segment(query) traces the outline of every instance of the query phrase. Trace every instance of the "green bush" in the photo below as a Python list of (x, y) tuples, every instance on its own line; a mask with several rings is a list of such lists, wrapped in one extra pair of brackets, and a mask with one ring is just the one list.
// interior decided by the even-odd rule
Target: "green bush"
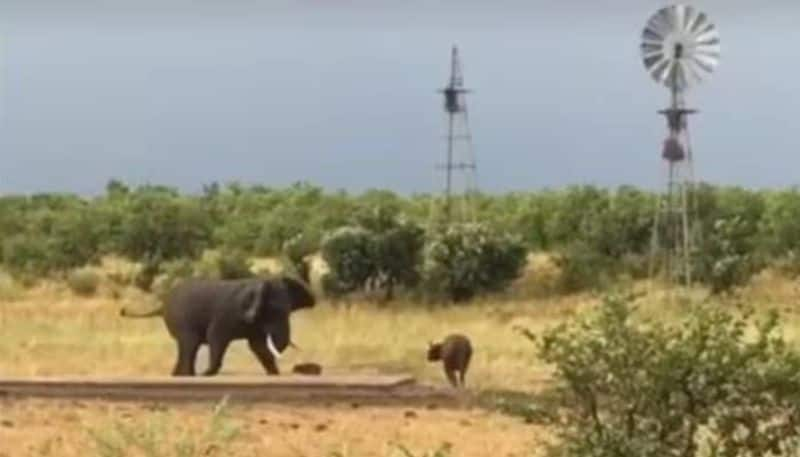
[(4, 240), (2, 247), (2, 251), (3, 263), (10, 272), (16, 276), (25, 275), (38, 275), (45, 274), (53, 268), (47, 248), (46, 241), (43, 237), (37, 237), (21, 234), (10, 237)]
[(695, 271), (697, 279), (709, 285), (711, 292), (715, 294), (727, 292), (737, 286), (744, 285), (757, 270), (758, 265), (754, 255), (754, 243), (755, 229), (747, 226), (743, 219), (738, 216), (716, 220), (711, 231), (705, 235), (705, 240), (695, 254)]
[(211, 237), (211, 216), (197, 203), (191, 200), (153, 191), (141, 191), (136, 196), (131, 197), (125, 212), (126, 216), (119, 229), (116, 246), (119, 253), (135, 261), (151, 261), (156, 258), (164, 261), (179, 258), (197, 258), (209, 244)]
[(364, 288), (368, 279), (374, 274), (375, 268), (371, 253), (373, 241), (373, 234), (367, 229), (360, 227), (344, 226), (329, 233), (322, 239), (321, 250), (322, 258), (327, 264), (330, 270), (323, 278), (322, 282), (325, 292), (334, 296), (338, 296)]
[(478, 294), (503, 290), (515, 279), (519, 277), (526, 262), (526, 250), (523, 243), (518, 239), (505, 233), (497, 233), (485, 224), (473, 223), (465, 223), (437, 229), (428, 236), (423, 255), (424, 261), (422, 269), (424, 293), (430, 298), (439, 299), (444, 298), (456, 302), (462, 302), (472, 298)]
[(82, 268), (71, 272), (67, 277), (67, 284), (70, 290), (74, 293), (81, 296), (93, 296), (97, 291), (101, 282), (101, 278), (98, 273), (90, 269)]
[[(562, 415), (559, 420), (560, 443), (555, 450), (557, 455), (578, 457), (618, 456), (645, 457), (717, 455), (734, 457), (780, 455), (782, 451), (794, 455), (799, 449), (791, 447), (800, 437), (800, 355), (781, 337), (776, 313), (757, 321), (749, 310), (742, 313), (717, 307), (699, 306), (688, 309), (686, 319), (669, 324), (638, 318), (629, 296), (609, 296), (596, 312), (548, 330), (538, 339), (528, 331), (523, 334), (536, 342), (542, 360), (554, 366)], [(753, 327), (756, 335), (745, 335)]]
[(588, 290), (602, 289), (608, 286), (615, 277), (618, 270), (618, 263), (622, 259), (615, 259), (605, 255), (583, 242), (575, 242), (567, 247), (558, 255), (553, 258), (560, 271), (560, 275), (558, 283), (558, 287), (562, 293), (573, 293)]
[(382, 290), (384, 300), (392, 300), (397, 287), (411, 288), (416, 285), (420, 277), (418, 269), (421, 262), (421, 253), (424, 242), (424, 231), (416, 224), (399, 215), (388, 206), (376, 206), (364, 209), (355, 216), (355, 225), (342, 227), (327, 234), (323, 239), (321, 246), (322, 257), (330, 268), (330, 273), (323, 278), (323, 286), (329, 294), (338, 295), (359, 290)]
[(310, 283), (310, 273), (311, 266), (308, 260), (308, 256), (316, 252), (319, 248), (318, 242), (305, 233), (300, 233), (284, 243), (282, 250), (283, 254), (283, 259), (289, 273), (294, 275), (300, 278), (307, 283)]

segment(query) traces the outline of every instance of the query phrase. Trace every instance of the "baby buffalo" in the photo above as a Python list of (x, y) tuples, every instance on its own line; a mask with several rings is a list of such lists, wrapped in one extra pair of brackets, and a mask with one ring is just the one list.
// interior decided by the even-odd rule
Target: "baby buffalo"
[[(464, 387), (465, 383), (464, 379), (469, 365), (472, 353), (472, 347), (470, 341), (466, 336), (459, 334), (451, 334), (445, 338), (442, 342), (436, 343), (429, 343), (427, 354), (427, 361), (442, 361), (445, 373), (450, 383), (454, 387)], [(455, 373), (458, 372), (458, 379)]]

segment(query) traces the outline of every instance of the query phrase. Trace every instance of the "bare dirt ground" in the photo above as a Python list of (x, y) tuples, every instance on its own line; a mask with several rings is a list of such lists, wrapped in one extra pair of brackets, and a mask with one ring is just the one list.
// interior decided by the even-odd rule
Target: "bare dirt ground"
[(405, 456), (395, 444), (404, 445), (415, 456), (433, 456), (434, 451), (450, 445), (450, 451), (444, 455), (464, 457), (492, 456), (503, 457), (542, 455), (549, 432), (541, 426), (525, 424), (520, 420), (476, 409), (452, 410), (399, 407), (358, 407), (354, 405), (339, 405), (298, 408), (267, 404), (245, 405), (234, 404), (224, 408), (224, 414), (213, 415), (214, 404), (166, 405), (149, 402), (143, 403), (64, 400), (5, 400), (0, 401), (0, 457), (53, 456), (65, 457), (110, 456), (239, 456), (268, 455), (274, 457), (323, 456), (384, 457)]

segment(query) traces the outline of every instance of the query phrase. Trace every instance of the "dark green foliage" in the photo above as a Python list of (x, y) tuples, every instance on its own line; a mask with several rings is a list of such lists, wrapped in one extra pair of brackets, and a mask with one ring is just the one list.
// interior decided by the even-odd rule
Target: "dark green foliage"
[(379, 206), (366, 209), (356, 215), (354, 225), (342, 227), (329, 233), (323, 240), (321, 247), (322, 256), (330, 268), (330, 273), (323, 278), (323, 285), (328, 292), (335, 295), (360, 290), (370, 289), (383, 291), (384, 299), (391, 300), (397, 287), (412, 287), (418, 282), (420, 257), (424, 241), (424, 231), (418, 226), (399, 215), (390, 207)]
[[(791, 447), (800, 437), (800, 355), (780, 337), (777, 316), (773, 314), (763, 321), (756, 320), (750, 311), (741, 312), (706, 306), (690, 308), (682, 322), (667, 324), (638, 318), (629, 297), (613, 296), (607, 298), (599, 310), (581, 319), (563, 324), (546, 332), (539, 339), (525, 331), (527, 337), (536, 341), (541, 358), (555, 367), (563, 413), (560, 422), (561, 441), (554, 455), (576, 456), (691, 457), (700, 455), (749, 456), (778, 455), (778, 451), (797, 452)], [(747, 329), (755, 327), (755, 337), (745, 336)]]
[(412, 287), (416, 285), (419, 280), (418, 268), (421, 260), (421, 254), (424, 243), (424, 232), (420, 227), (403, 217), (398, 215), (397, 210), (389, 206), (378, 206), (359, 214), (358, 219), (361, 226), (372, 232), (370, 250), (374, 271), (369, 279), (375, 287), (384, 291), (386, 300), (393, 299), (394, 291), (396, 286)]
[(20, 234), (6, 238), (3, 243), (3, 249), (2, 253), (4, 266), (17, 275), (36, 275), (44, 273), (54, 268), (50, 258), (46, 239), (41, 236), (37, 237), (33, 236)]
[(307, 283), (310, 283), (310, 272), (311, 266), (309, 262), (308, 257), (319, 249), (318, 243), (309, 236), (302, 233), (290, 239), (284, 243), (283, 250), (284, 262), (287, 264), (289, 273), (294, 275)]
[(438, 229), (429, 235), (424, 251), (423, 275), (424, 279), (424, 291), (429, 295), (436, 298), (445, 298), (455, 302), (462, 302), (482, 293), (501, 291), (519, 276), (525, 264), (527, 252), (522, 242), (510, 235), (496, 232), (486, 225), (477, 223), (466, 223)]
[(363, 289), (366, 285), (367, 281), (376, 271), (371, 253), (373, 240), (373, 234), (367, 229), (360, 227), (345, 226), (335, 230), (325, 236), (322, 241), (321, 250), (323, 260), (327, 263), (330, 272), (323, 277), (323, 287), (327, 293), (336, 296)]
[(695, 271), (699, 280), (709, 285), (712, 293), (716, 294), (729, 291), (736, 286), (743, 285), (756, 271), (757, 264), (753, 254), (756, 232), (754, 227), (749, 227), (740, 216), (735, 216), (725, 219), (718, 219), (712, 227), (713, 230), (706, 234), (703, 243), (695, 256)]
[(360, 290), (382, 290), (386, 300), (392, 300), (397, 287), (412, 287), (418, 282), (420, 257), (424, 240), (424, 232), (420, 227), (397, 214), (396, 210), (387, 206), (375, 206), (357, 213), (353, 224), (332, 231), (323, 239), (321, 248), (322, 256), (330, 269), (330, 273), (323, 278), (323, 285), (328, 292), (335, 295)]
[(155, 257), (166, 260), (182, 257), (196, 258), (209, 243), (211, 236), (210, 218), (197, 202), (154, 192), (142, 192), (126, 203), (125, 215), (119, 235), (117, 248), (121, 254), (138, 261)]
[(602, 289), (610, 285), (620, 268), (621, 258), (613, 258), (600, 252), (585, 242), (577, 241), (564, 248), (559, 255), (555, 257), (555, 263), (559, 268), (561, 273), (559, 279), (558, 288), (565, 293), (572, 293), (585, 290)]
[[(401, 196), (388, 191), (370, 190), (355, 196), (342, 191), (330, 193), (304, 182), (284, 188), (212, 183), (199, 195), (181, 195), (176, 189), (160, 186), (131, 187), (112, 179), (101, 197), (86, 199), (67, 194), (43, 194), (0, 197), (0, 254), (4, 267), (18, 276), (60, 275), (114, 253), (148, 265), (139, 282), (143, 287), (152, 280), (156, 263), (177, 259), (195, 259), (206, 249), (249, 256), (283, 256), (291, 273), (304, 277), (309, 271), (305, 259), (321, 246), (322, 238), (345, 226), (365, 228), (371, 235), (353, 247), (368, 257), (356, 259), (356, 255), (335, 254), (351, 263), (326, 280), (330, 290), (379, 290), (391, 298), (397, 288), (412, 288), (420, 282), (420, 245), (427, 241), (419, 228), (427, 225), (433, 201), (431, 195)], [(568, 292), (599, 288), (621, 278), (641, 278), (647, 275), (655, 194), (624, 185), (614, 190), (590, 186), (573, 186), (558, 190), (472, 195), (477, 220), (494, 232), (511, 234), (529, 250), (547, 252), (556, 256), (565, 272), (561, 289)], [(763, 191), (698, 184), (690, 193), (691, 210), (696, 224), (695, 278), (719, 293), (743, 283), (762, 266), (777, 265), (793, 275), (800, 271), (800, 190)], [(439, 240), (440, 233), (430, 235)]]

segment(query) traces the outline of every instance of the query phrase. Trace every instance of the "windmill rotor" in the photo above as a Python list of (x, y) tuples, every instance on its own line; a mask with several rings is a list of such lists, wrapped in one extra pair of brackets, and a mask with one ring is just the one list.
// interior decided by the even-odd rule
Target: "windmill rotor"
[(709, 19), (706, 14), (688, 5), (679, 4), (664, 7), (651, 16), (642, 32), (641, 53), (645, 68), (655, 81), (675, 91), (681, 92), (709, 78), (720, 61), (720, 40), (717, 28)]

